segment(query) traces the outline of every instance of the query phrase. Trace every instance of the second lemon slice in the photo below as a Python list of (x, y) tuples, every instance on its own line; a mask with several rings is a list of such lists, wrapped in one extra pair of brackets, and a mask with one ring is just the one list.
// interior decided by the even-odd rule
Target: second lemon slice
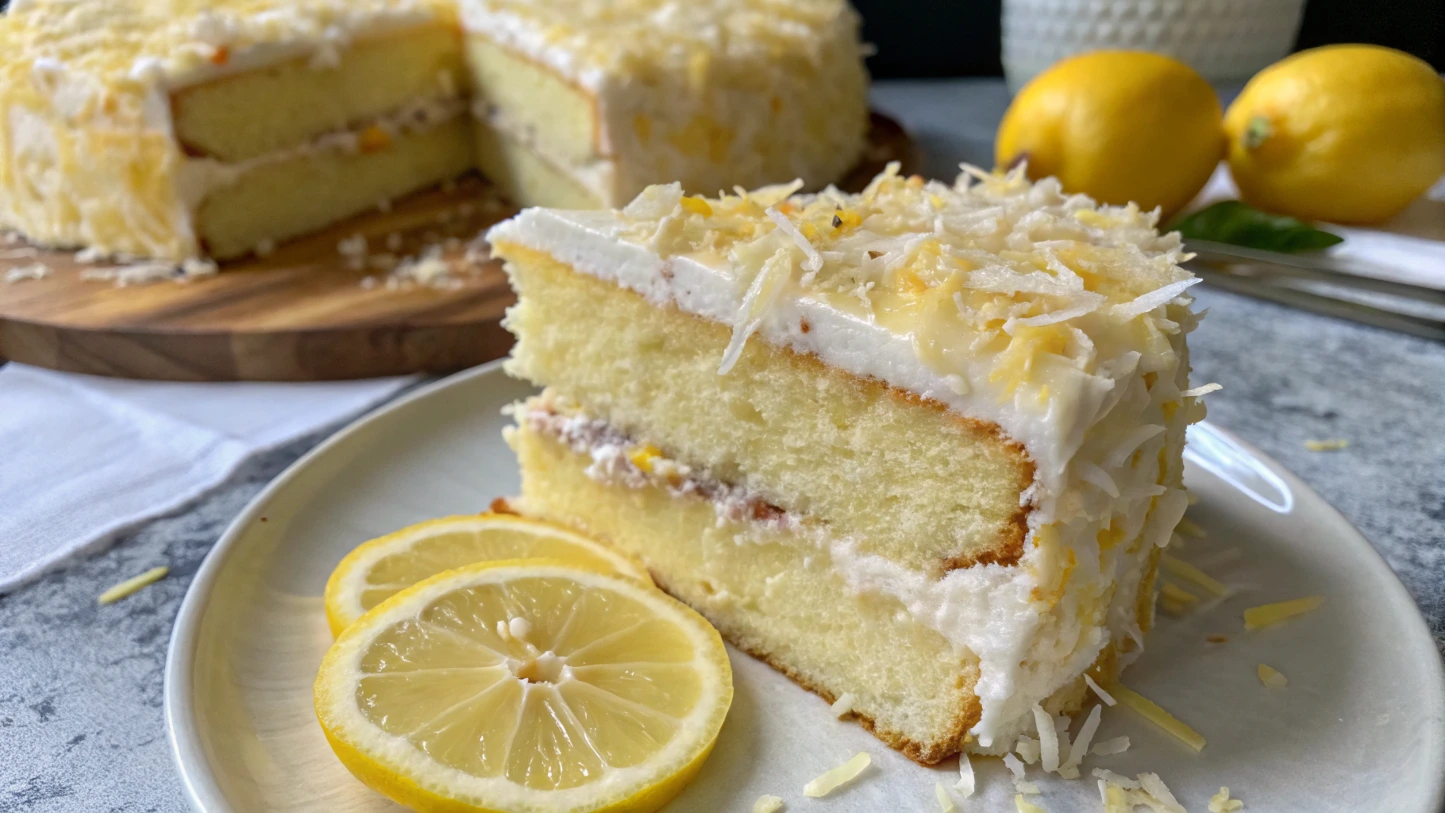
[(519, 559), (549, 559), (600, 572), (610, 572), (652, 584), (643, 566), (591, 539), (552, 524), (511, 514), (488, 513), (476, 515), (446, 517), (419, 523), (362, 544), (345, 557), (331, 575), (325, 589), (325, 606), (330, 629), (335, 636), (371, 609), (399, 591), (439, 573), (479, 562)]

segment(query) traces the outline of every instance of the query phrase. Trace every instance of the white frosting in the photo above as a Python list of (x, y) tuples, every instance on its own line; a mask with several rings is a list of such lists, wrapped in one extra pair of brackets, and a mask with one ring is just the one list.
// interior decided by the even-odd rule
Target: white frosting
[[(1136, 651), (1142, 643), (1136, 599), (1153, 547), (1166, 545), (1187, 504), (1177, 471), (1161, 474), (1158, 459), (1177, 456), (1185, 416), (1194, 417), (1195, 402), (1180, 395), (1188, 387), (1183, 335), (1194, 325), (1176, 282), (1166, 298), (1149, 306), (1162, 324), (1176, 325), (1162, 352), (1142, 353), (1118, 332), (1120, 311), (1109, 313), (1112, 322), (1091, 323), (1091, 313), (1064, 315), (1082, 326), (1073, 341), (1088, 343), (1089, 366), (1056, 362), (1057, 355), (1030, 361), (1040, 372), (1022, 383), (995, 380), (999, 351), (984, 347), (939, 369), (917, 349), (918, 335), (804, 285), (787, 285), (758, 312), (745, 299), (749, 283), (729, 260), (712, 251), (662, 256), (634, 230), (637, 214), (530, 209), (490, 230), (488, 240), (540, 250), (581, 272), (637, 292), (659, 307), (671, 307), (742, 330), (740, 313), (756, 318), (756, 335), (774, 344), (815, 356), (830, 366), (932, 399), (965, 416), (991, 422), (1024, 447), (1035, 465), (1035, 481), (1021, 499), (1032, 508), (1022, 560), (1016, 565), (987, 564), (948, 571), (942, 578), (859, 552), (853, 539), (830, 537), (824, 543), (834, 566), (854, 589), (896, 596), (915, 617), (979, 659), (982, 718), (972, 731), (980, 750), (1007, 748), (1030, 723), (1030, 708), (1078, 677), (1108, 646)], [(672, 203), (642, 217), (660, 217), (654, 241), (667, 232)], [(1165, 419), (1166, 404), (1183, 411), (1179, 421)], [(1148, 305), (1135, 301), (1114, 308)], [(798, 260), (807, 268), (807, 251)]]

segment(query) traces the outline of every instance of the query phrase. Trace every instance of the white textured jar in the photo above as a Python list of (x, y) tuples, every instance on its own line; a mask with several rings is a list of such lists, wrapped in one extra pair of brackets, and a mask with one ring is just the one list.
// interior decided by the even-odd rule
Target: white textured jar
[(1130, 49), (1157, 52), (1179, 59), (1213, 82), (1242, 81), (1290, 52), (1299, 27), (1305, 0), (1004, 0), (1002, 15), (1002, 60), (1009, 89), (1015, 92), (1031, 78), (1060, 59), (1081, 52), (1100, 49)]

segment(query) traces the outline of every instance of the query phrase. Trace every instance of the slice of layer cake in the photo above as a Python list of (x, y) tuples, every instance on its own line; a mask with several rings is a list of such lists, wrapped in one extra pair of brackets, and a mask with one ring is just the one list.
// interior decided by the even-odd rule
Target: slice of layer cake
[(508, 369), (547, 388), (516, 408), (511, 441), (521, 461), (524, 511), (576, 526), (646, 560), (659, 583), (708, 617), (729, 640), (830, 700), (849, 694), (852, 710), (886, 742), (929, 764), (966, 748), (999, 751), (1034, 726), (1035, 703), (1052, 713), (1076, 711), (1084, 701), (1084, 672), (1106, 683), (1139, 651), (1152, 618), (1155, 565), (1187, 503), (1180, 479), (1185, 426), (1204, 412), (1189, 384), (1185, 334), (1194, 327), (1178, 235), (1158, 235), (1154, 216), (1063, 195), (1054, 179), (1031, 185), (1021, 175), (964, 174), (954, 186), (897, 176), (895, 165), (861, 194), (796, 195), (799, 183), (717, 198), (685, 197), (678, 185), (650, 187), (622, 211), (578, 212), (529, 209), (488, 234), (521, 299), (506, 321), (518, 339)]
[(451, 7), (428, 0), (237, 0), (169, 3), (134, 0), (82, 2), (30, 1), (0, 18), (0, 111), (0, 222), (41, 243), (172, 259), (235, 256), (317, 228), (467, 170), (473, 163), (461, 42)]
[(478, 161), (481, 171), (518, 204), (586, 208), (621, 206), (652, 183), (679, 181), (687, 191), (712, 193), (738, 185), (755, 186), (780, 178), (802, 177), (814, 189), (839, 179), (858, 162), (867, 127), (866, 87), (856, 15), (844, 0), (795, 0), (761, 3), (745, 0), (569, 0), (460, 0), (474, 82)]

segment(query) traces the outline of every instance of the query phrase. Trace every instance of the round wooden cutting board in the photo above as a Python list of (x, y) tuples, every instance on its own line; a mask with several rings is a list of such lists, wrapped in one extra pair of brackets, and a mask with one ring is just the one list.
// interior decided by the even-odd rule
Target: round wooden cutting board
[[(71, 252), (31, 251), (22, 244), (0, 244), (0, 358), (70, 372), (147, 379), (205, 381), (254, 380), (289, 381), (350, 379), (420, 372), (446, 372), (473, 366), (506, 354), (512, 339), (499, 323), (513, 297), (498, 260), (471, 261), (446, 289), (413, 283), (388, 288), (386, 271), (350, 267), (337, 248), (340, 241), (358, 233), (366, 236), (371, 254), (417, 255), (425, 246), (453, 236), (446, 258), (460, 261), (467, 240), (514, 212), (496, 205), (482, 181), (473, 179), (452, 189), (421, 192), (398, 202), (388, 212), (372, 212), (278, 247), (270, 256), (226, 263), (215, 276), (121, 287), (108, 280), (82, 278), (106, 266), (79, 264)], [(916, 164), (912, 141), (897, 122), (874, 113), (865, 158), (840, 186), (857, 191), (890, 161), (902, 160), (906, 171)], [(47, 277), (4, 284), (7, 271), (39, 263), (51, 269)]]

